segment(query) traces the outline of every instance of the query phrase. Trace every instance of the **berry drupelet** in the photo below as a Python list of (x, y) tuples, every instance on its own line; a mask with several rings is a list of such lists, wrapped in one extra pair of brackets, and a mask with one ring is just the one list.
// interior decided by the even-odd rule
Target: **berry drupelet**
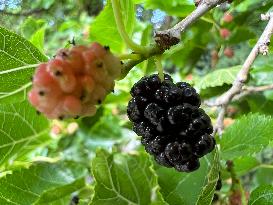
[(215, 141), (211, 134), (213, 130), (209, 116), (200, 108), (201, 100), (195, 89), (185, 82), (180, 82), (175, 84), (170, 76), (165, 73), (163, 82), (159, 78), (157, 74), (153, 75), (141, 78), (131, 89), (132, 98), (129, 102), (127, 112), (129, 118), (133, 123), (133, 130), (137, 135), (142, 136), (141, 143), (145, 146), (145, 150), (150, 154), (154, 156), (155, 160), (161, 165), (168, 167), (173, 167), (177, 170), (183, 172), (192, 172), (200, 167), (199, 159), (213, 150), (215, 146)]

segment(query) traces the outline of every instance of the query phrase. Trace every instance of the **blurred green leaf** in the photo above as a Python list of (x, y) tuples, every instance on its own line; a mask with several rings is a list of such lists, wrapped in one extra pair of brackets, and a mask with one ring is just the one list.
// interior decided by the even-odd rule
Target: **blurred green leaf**
[(0, 105), (0, 119), (1, 123), (0, 136), (0, 165), (3, 165), (6, 161), (11, 161), (35, 149), (39, 146), (44, 145), (50, 139), (49, 134), (49, 124), (47, 120), (42, 116), (38, 116), (35, 110), (30, 106), (28, 102), (23, 102), (25, 103), (20, 103), (8, 105)]
[(259, 66), (252, 70), (251, 72), (251, 76), (254, 80), (256, 85), (263, 85), (272, 84), (273, 82), (273, 66), (269, 64), (264, 65), (260, 66)]
[(26, 99), (26, 91), (31, 85), (30, 79), (36, 66), (41, 62), (47, 61), (47, 58), (35, 47), (29, 42), (23, 38), (16, 34), (9, 31), (4, 28), (0, 27), (0, 63), (0, 103), (8, 103), (22, 101)]
[(103, 115), (104, 109), (102, 105), (99, 109), (98, 107), (96, 114), (94, 116), (84, 117), (81, 119), (80, 118), (79, 124), (81, 128), (82, 129), (83, 129), (88, 132), (100, 119)]
[(110, 154), (103, 150), (98, 150), (95, 158), (92, 163), (92, 171), (96, 182), (95, 187), (95, 194), (91, 204), (94, 205), (111, 205), (115, 204), (122, 205), (148, 205), (146, 204), (158, 205), (165, 204), (159, 192), (159, 188), (157, 182), (157, 178), (151, 166), (152, 165), (147, 154), (139, 153), (134, 155), (124, 154)]
[(45, 26), (46, 21), (42, 19), (38, 19), (38, 20), (34, 18), (31, 16), (27, 18), (26, 19), (22, 24), (21, 27), (21, 35), (25, 38), (29, 40), (36, 31), (40, 29), (40, 28)]
[(9, 174), (4, 177), (0, 179), (0, 187), (1, 185), (0, 194), (0, 204), (11, 205), (17, 204), (20, 205), (28, 205), (32, 204), (41, 205), (47, 205), (55, 201), (59, 201), (64, 197), (71, 194), (85, 186), (85, 182), (84, 177), (86, 173), (85, 169), (77, 164), (69, 163), (60, 163), (56, 164), (42, 163), (38, 163), (33, 165), (28, 169), (23, 169)]
[(273, 186), (271, 185), (265, 185), (258, 187), (253, 191), (251, 193), (248, 205), (271, 205), (273, 200)]
[(272, 109), (273, 105), (273, 101), (272, 100), (268, 100), (263, 94), (259, 93), (255, 94), (248, 96), (245, 98), (249, 106), (251, 112), (256, 113), (260, 113), (269, 115), (273, 115), (273, 111)]
[(30, 41), (34, 46), (40, 50), (40, 52), (44, 53), (44, 41), (45, 31), (45, 27), (43, 27), (39, 29), (31, 36)]
[(243, 156), (245, 157), (240, 157), (234, 160), (233, 161), (234, 165), (234, 169), (237, 175), (240, 176), (247, 173), (247, 172), (256, 167), (260, 164), (258, 160), (254, 157), (248, 156)]
[(255, 153), (260, 151), (268, 145), (273, 138), (272, 134), (273, 124), (273, 119), (269, 116), (262, 115), (256, 114), (249, 114), (244, 116), (236, 121), (233, 125), (229, 126), (225, 131), (220, 141), (220, 147), (222, 159), (229, 160), (243, 156), (247, 156)]
[[(103, 10), (99, 15), (92, 23), (90, 27), (90, 37), (92, 41), (97, 41), (104, 45), (110, 46), (111, 50), (115, 51), (116, 52), (120, 52), (124, 50), (125, 45), (118, 32), (116, 23), (114, 17), (113, 10), (111, 5), (110, 0), (108, 0), (107, 4)], [(135, 15), (134, 6), (133, 1), (129, 0), (123, 0), (125, 1), (120, 1), (122, 10), (123, 21), (127, 32), (128, 32), (129, 36), (131, 36), (134, 27)]]
[(159, 9), (163, 11), (164, 11), (170, 15), (173, 15), (182, 17), (187, 15), (192, 12), (195, 8), (195, 7), (194, 3), (190, 0), (182, 0), (184, 1), (178, 0), (167, 1), (157, 0), (145, 0), (144, 3), (145, 8), (150, 9)]
[(239, 70), (240, 70), (241, 66), (236, 66), (232, 67), (223, 69), (218, 69), (209, 73), (205, 76), (201, 78), (195, 79), (195, 84), (196, 88), (200, 90), (200, 92), (205, 92), (207, 88), (208, 89), (215, 87), (222, 86), (225, 84), (227, 84), (229, 85), (233, 83)]
[(100, 118), (98, 122), (93, 125), (90, 129), (88, 133), (92, 138), (96, 138), (113, 139), (121, 138), (122, 136), (121, 128), (120, 124), (120, 120), (118, 116), (112, 114), (110, 110), (108, 110), (104, 112), (104, 113)]
[(233, 44), (237, 44), (241, 42), (244, 42), (255, 37), (256, 37), (255, 33), (250, 30), (249, 28), (245, 27), (240, 27), (236, 28), (236, 30), (233, 30), (229, 39), (228, 38), (228, 43), (232, 45)]
[[(237, 158), (233, 160), (232, 159), (234, 166), (234, 170), (236, 174), (238, 177), (242, 176), (247, 175), (248, 172), (256, 168), (260, 165), (259, 161), (254, 157), (250, 156), (245, 156)], [(225, 180), (230, 178), (230, 171), (229, 173), (224, 166), (221, 170), (221, 176), (222, 180)]]
[(267, 168), (263, 168), (261, 167), (257, 170), (256, 177), (256, 182), (258, 185), (269, 184), (273, 185), (273, 178), (272, 171), (272, 167)]

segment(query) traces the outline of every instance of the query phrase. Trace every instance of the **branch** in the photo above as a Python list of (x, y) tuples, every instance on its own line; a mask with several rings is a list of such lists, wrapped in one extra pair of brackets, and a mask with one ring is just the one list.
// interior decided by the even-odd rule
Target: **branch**
[(244, 97), (248, 95), (253, 93), (266, 91), (269, 90), (273, 90), (273, 84), (269, 84), (271, 85), (267, 85), (256, 87), (251, 86), (243, 87), (242, 89), (242, 93), (239, 94), (235, 96), (234, 97), (232, 101), (236, 101), (239, 100)]
[(137, 60), (130, 60), (124, 65), (120, 79), (123, 79), (134, 66), (153, 56), (162, 54), (166, 50), (170, 48), (170, 47), (179, 43), (180, 41), (180, 33), (183, 32), (190, 26), (194, 23), (201, 17), (210, 10), (215, 7), (219, 4), (224, 2), (228, 0), (203, 0), (195, 10), (179, 23), (174, 26), (173, 28), (163, 31), (157, 31), (154, 38), (157, 44), (158, 45), (153, 45), (147, 48), (146, 52), (142, 53), (141, 55), (142, 55), (141, 59)]
[(28, 16), (34, 14), (38, 14), (49, 10), (50, 9), (39, 8), (41, 9), (30, 10), (30, 11), (15, 13), (9, 12), (2, 10), (4, 11), (0, 11), (0, 14), (8, 15), (17, 16)]
[(269, 20), (269, 21), (264, 31), (256, 44), (252, 50), (244, 63), (235, 80), (231, 88), (217, 99), (216, 100), (214, 104), (210, 104), (210, 106), (221, 106), (220, 111), (220, 113), (217, 119), (214, 130), (215, 130), (214, 133), (219, 132), (219, 134), (221, 134), (223, 130), (223, 121), (227, 106), (232, 100), (234, 96), (242, 92), (244, 84), (247, 81), (249, 72), (252, 65), (259, 54), (266, 55), (268, 54), (270, 39), (273, 33), (273, 13), (269, 13), (271, 14), (264, 15), (262, 16), (262, 20)]
[(188, 16), (172, 28), (167, 30), (161, 31), (157, 31), (155, 36), (155, 40), (159, 47), (163, 50), (169, 49), (170, 47), (179, 43), (181, 38), (181, 33), (182, 33), (191, 25), (195, 22), (202, 16), (210, 10), (218, 5), (226, 1), (227, 0), (202, 0), (204, 1), (200, 2), (196, 10), (195, 10)]

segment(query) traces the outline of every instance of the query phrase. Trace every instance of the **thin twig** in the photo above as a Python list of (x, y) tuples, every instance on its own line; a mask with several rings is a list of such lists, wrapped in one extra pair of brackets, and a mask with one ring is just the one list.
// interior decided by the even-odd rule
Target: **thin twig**
[(188, 16), (180, 22), (173, 27), (167, 30), (161, 31), (157, 31), (155, 36), (155, 40), (161, 49), (165, 50), (170, 48), (170, 47), (179, 43), (181, 38), (181, 33), (182, 33), (191, 25), (210, 10), (220, 4), (226, 1), (227, 0), (202, 0), (204, 1), (200, 2), (196, 10), (195, 10)]
[(37, 9), (28, 11), (15, 13), (6, 11), (5, 10), (1, 11), (0, 10), (0, 14), (8, 15), (17, 16), (27, 16), (35, 14), (38, 14), (43, 12), (48, 11), (48, 9), (40, 8), (41, 9)]
[(239, 94), (235, 95), (232, 101), (236, 101), (239, 100), (244, 97), (253, 93), (261, 92), (269, 90), (273, 90), (273, 84), (269, 84), (271, 85), (257, 86), (259, 87), (249, 86), (245, 86), (242, 88), (242, 92)]
[(256, 44), (252, 50), (244, 63), (235, 80), (233, 83), (232, 87), (226, 92), (214, 101), (216, 102), (209, 105), (212, 106), (221, 106), (219, 116), (217, 119), (214, 129), (216, 133), (217, 132), (222, 133), (223, 129), (223, 120), (224, 120), (223, 116), (225, 115), (226, 109), (228, 105), (232, 100), (234, 96), (242, 92), (244, 84), (247, 81), (249, 72), (252, 65), (259, 54), (266, 55), (268, 54), (270, 39), (273, 33), (273, 13), (272, 13), (265, 15), (268, 17), (269, 21), (264, 31)]
[(7, 11), (4, 10), (0, 11), (0, 14), (8, 15), (13, 16), (29, 16), (35, 14), (39, 14), (44, 12), (48, 12), (53, 8), (55, 4), (54, 3), (52, 4), (47, 8), (40, 8), (27, 11), (24, 11), (15, 13)]
[(195, 10), (179, 23), (177, 24), (173, 27), (167, 30), (163, 31), (157, 31), (154, 38), (157, 44), (156, 45), (152, 45), (149, 47), (145, 49), (147, 49), (145, 53), (140, 53), (143, 54), (141, 59), (139, 60), (131, 60), (127, 61), (123, 67), (122, 74), (120, 79), (123, 79), (134, 66), (153, 56), (162, 54), (165, 50), (170, 48), (172, 46), (180, 42), (180, 33), (183, 32), (190, 26), (194, 23), (201, 17), (207, 13), (210, 10), (215, 7), (219, 4), (224, 2), (227, 0), (203, 0)]

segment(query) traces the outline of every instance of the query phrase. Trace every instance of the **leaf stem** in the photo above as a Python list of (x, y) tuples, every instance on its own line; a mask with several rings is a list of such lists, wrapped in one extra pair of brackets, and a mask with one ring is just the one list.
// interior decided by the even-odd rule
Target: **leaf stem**
[(117, 57), (121, 60), (125, 60), (129, 59), (134, 60), (140, 60), (141, 59), (141, 55), (137, 54), (121, 54)]
[(273, 169), (273, 165), (265, 164), (261, 164), (257, 167), (264, 168)]
[(121, 11), (120, 4), (119, 0), (111, 0), (112, 4), (113, 10), (114, 15), (117, 26), (118, 31), (120, 35), (128, 47), (129, 48), (138, 53), (146, 53), (147, 51), (148, 50), (144, 47), (137, 44), (130, 39), (125, 29), (124, 24), (122, 18), (122, 17)]
[(162, 81), (164, 81), (164, 76), (163, 69), (161, 61), (162, 61), (162, 55), (159, 55), (155, 56), (155, 62), (159, 77), (161, 80)]

